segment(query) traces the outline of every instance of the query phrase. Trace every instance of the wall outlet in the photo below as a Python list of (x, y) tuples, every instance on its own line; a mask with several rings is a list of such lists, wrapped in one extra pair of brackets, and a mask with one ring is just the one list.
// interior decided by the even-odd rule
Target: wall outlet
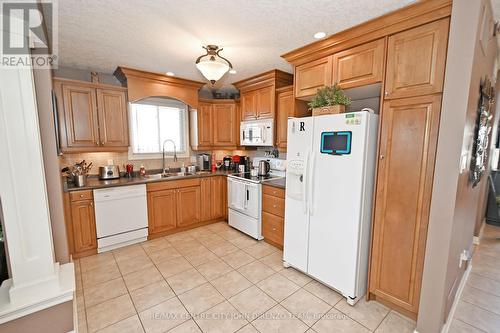
[(460, 256), (459, 267), (460, 268), (462, 268), (463, 264), (466, 263), (471, 260), (471, 256), (470, 251), (467, 250), (463, 250)]

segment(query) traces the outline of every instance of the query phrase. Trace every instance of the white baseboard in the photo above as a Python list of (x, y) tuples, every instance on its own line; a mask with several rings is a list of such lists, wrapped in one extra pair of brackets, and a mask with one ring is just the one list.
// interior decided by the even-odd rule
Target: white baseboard
[(449, 330), (457, 307), (463, 291), (464, 289), (470, 273), (471, 272), (472, 264), (470, 261), (468, 267), (463, 276), (459, 286), (455, 295), (455, 297), (447, 319), (441, 331), (441, 333), (448, 333)]

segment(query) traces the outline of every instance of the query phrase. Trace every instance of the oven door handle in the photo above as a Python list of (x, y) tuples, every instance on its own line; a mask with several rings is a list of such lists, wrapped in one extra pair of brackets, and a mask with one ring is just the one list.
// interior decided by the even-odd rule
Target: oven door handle
[(248, 207), (249, 195), (249, 191), (248, 186), (249, 185), (245, 184), (245, 198), (244, 207), (245, 209)]

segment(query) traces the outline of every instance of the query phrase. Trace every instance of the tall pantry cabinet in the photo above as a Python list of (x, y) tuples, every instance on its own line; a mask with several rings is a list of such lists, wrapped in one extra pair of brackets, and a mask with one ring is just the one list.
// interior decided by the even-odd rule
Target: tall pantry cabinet
[(371, 269), (369, 291), (373, 298), (387, 301), (416, 316), (419, 304), (433, 178), (435, 155), (436, 151), (445, 65), (449, 19), (443, 19), (389, 36), (388, 41), (385, 88), (381, 118), (379, 156), (374, 207)]

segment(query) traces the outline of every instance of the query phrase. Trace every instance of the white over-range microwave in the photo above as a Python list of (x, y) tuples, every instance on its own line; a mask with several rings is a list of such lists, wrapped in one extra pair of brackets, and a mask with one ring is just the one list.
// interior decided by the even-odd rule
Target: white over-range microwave
[(240, 128), (240, 144), (243, 146), (273, 146), (274, 142), (274, 123), (273, 119), (262, 119), (260, 120), (242, 121)]

